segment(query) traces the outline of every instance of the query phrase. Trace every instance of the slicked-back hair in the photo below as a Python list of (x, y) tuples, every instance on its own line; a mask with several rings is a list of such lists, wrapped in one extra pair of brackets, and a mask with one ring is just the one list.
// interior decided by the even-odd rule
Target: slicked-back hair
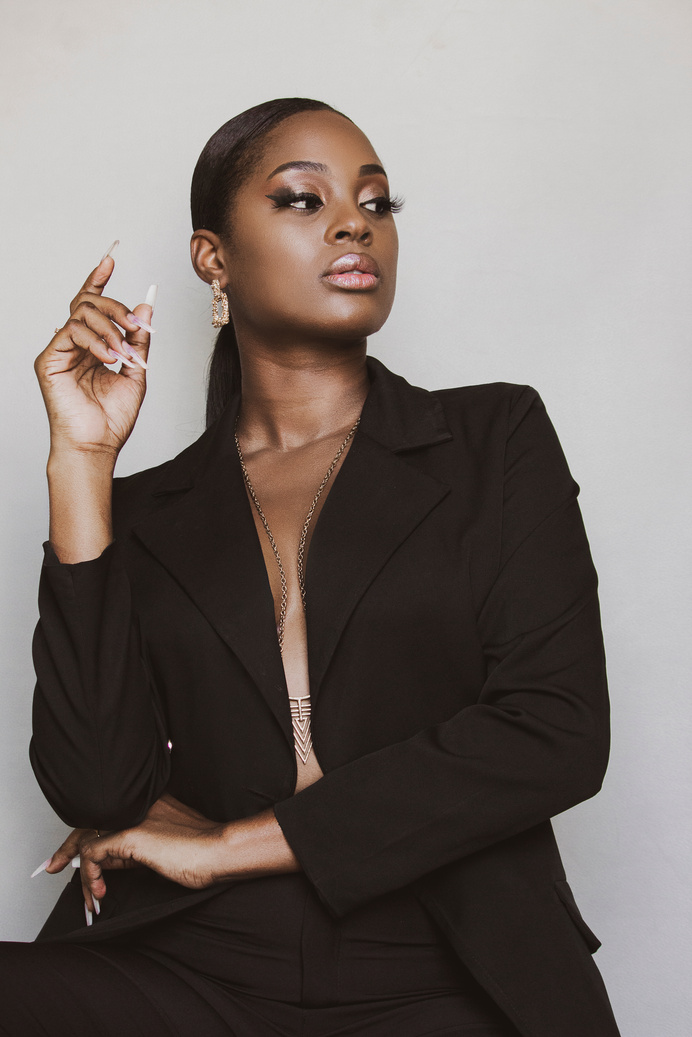
[[(261, 158), (266, 137), (281, 122), (293, 115), (308, 111), (337, 111), (326, 103), (308, 98), (279, 98), (259, 104), (239, 114), (220, 127), (209, 140), (200, 154), (193, 174), (191, 188), (191, 213), (193, 230), (207, 229), (221, 236), (232, 237), (232, 221), (230, 217), (235, 196)], [(241, 371), (237, 340), (231, 319), (220, 331), (217, 337), (210, 362), (207, 386), (206, 421), (207, 427), (220, 416), (234, 391), (240, 387)]]

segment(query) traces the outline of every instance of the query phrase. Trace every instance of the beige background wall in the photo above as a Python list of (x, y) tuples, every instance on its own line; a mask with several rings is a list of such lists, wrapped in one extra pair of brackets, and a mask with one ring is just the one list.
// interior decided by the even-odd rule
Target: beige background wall
[(202, 430), (203, 376), (211, 338), (207, 289), (195, 279), (188, 261), (188, 188), (194, 162), (207, 137), (228, 117), (261, 100), (284, 95), (317, 96), (344, 110), (368, 132), (407, 204), (398, 220), (403, 244), (399, 296), (391, 321), (370, 346), (391, 367), (426, 387), (499, 380), (534, 383), (546, 401), (582, 491), (582, 504), (600, 575), (614, 714), (613, 760), (602, 794), (557, 819), (565, 862), (584, 915), (604, 942), (598, 956), (625, 1037), (684, 1037), (690, 1026), (690, 860), (689, 501), (691, 77), (692, 9), (685, 0), (291, 0), (194, 0), (3, 1), (1, 54), (3, 155), (1, 206), (2, 362), (2, 597), (0, 767), (0, 938), (31, 940), (62, 886), (61, 878), (27, 876), (54, 849), (63, 832), (34, 783), (27, 759), (32, 681), (30, 651), (41, 543), (47, 533), (44, 481), (47, 429), (31, 366), (82, 280), (115, 236), (122, 240), (112, 294), (133, 306), (154, 280), (161, 283), (148, 397), (137, 429), (120, 462), (123, 474), (159, 462), (189, 443)]

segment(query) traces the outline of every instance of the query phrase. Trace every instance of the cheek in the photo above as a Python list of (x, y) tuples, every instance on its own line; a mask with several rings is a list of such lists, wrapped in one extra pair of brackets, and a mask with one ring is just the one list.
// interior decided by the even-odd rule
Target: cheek
[(320, 234), (302, 233), (298, 235), (287, 229), (282, 233), (259, 232), (249, 241), (238, 243), (235, 280), (250, 304), (254, 295), (256, 304), (261, 300), (263, 307), (270, 306), (272, 299), (295, 299), (296, 291), (304, 292), (315, 287), (322, 271), (317, 258), (320, 247), (324, 247)]

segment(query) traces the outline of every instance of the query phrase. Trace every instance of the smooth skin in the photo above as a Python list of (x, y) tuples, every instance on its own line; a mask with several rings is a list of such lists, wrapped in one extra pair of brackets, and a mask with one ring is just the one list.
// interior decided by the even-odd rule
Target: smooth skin
[[(382, 165), (368, 140), (348, 119), (331, 112), (304, 112), (286, 119), (269, 134), (256, 168), (237, 193), (224, 234), (198, 229), (191, 238), (191, 257), (198, 276), (209, 284), (215, 277), (227, 291), (242, 363), (242, 395), (238, 433), (247, 469), (279, 549), (289, 585), (283, 657), (289, 695), (309, 694), (306, 629), (296, 572), (298, 542), (307, 511), (326, 470), (361, 411), (369, 387), (366, 366), (367, 337), (381, 327), (391, 310), (395, 291), (398, 239), (392, 214), (382, 201), (390, 196), (385, 173), (362, 168)], [(108, 257), (90, 275), (70, 307), (70, 320), (38, 358), (35, 365), (50, 420), (51, 448), (48, 466), (51, 543), (62, 563), (94, 559), (112, 542), (111, 491), (114, 463), (134, 426), (145, 393), (146, 371), (124, 367), (117, 374), (102, 367), (113, 360), (107, 349), (134, 348), (145, 358), (150, 338), (127, 318), (127, 307), (102, 295), (115, 265)], [(189, 888), (203, 888), (224, 879), (301, 870), (271, 808), (249, 819), (217, 825), (165, 793), (136, 828), (97, 837), (93, 830), (74, 830), (52, 857), (46, 871), (61, 872), (78, 852), (86, 906), (95, 911), (106, 892), (104, 869), (142, 864)], [(378, 265), (377, 283), (366, 290), (340, 287), (324, 278), (334, 260), (352, 252), (367, 255)], [(281, 591), (275, 559), (258, 515), (254, 515), (279, 619)], [(298, 760), (297, 792), (323, 775), (314, 750), (305, 766)], [(133, 313), (149, 323), (152, 312), (142, 304)], [(291, 167), (275, 172), (287, 163), (310, 163), (323, 168)], [(280, 205), (291, 192), (305, 197)]]

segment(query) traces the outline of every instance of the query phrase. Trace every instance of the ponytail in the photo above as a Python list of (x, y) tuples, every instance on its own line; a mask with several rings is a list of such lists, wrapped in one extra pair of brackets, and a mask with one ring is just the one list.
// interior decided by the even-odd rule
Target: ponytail
[(230, 319), (220, 330), (215, 342), (209, 365), (207, 384), (206, 415), (206, 426), (209, 427), (223, 412), (233, 393), (240, 391), (241, 379), (240, 357), (233, 323)]

